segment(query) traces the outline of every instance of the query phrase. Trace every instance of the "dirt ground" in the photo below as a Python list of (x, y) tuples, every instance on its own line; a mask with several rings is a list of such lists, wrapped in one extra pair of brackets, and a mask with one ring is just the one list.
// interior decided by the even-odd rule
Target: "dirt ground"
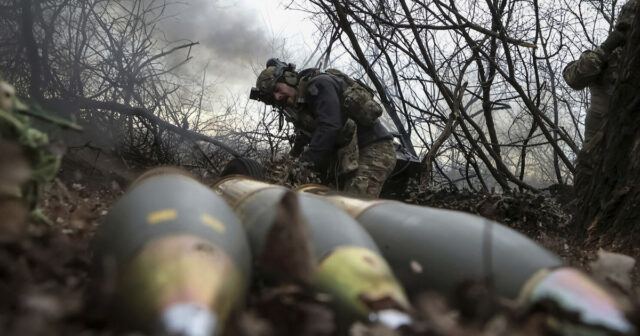
[[(129, 181), (145, 169), (130, 165), (125, 160), (86, 148), (69, 151), (57, 177), (48, 187), (42, 205), (52, 224), (29, 223), (17, 234), (1, 241), (0, 250), (0, 335), (95, 335), (142, 334), (129, 330), (118, 321), (109, 318), (108, 307), (91, 276), (91, 238), (112, 204), (123, 194)], [(380, 325), (366, 325), (358, 322), (350, 325), (338, 324), (332, 312), (318, 297), (297, 286), (264, 288), (252, 291), (243, 309), (232, 317), (225, 335), (327, 335), (338, 334), (361, 335), (525, 335), (554, 334), (546, 326), (547, 317), (566, 314), (552, 304), (547, 303), (525, 308), (493, 298), (482, 284), (470, 283), (461, 287), (454, 300), (448, 300), (436, 293), (425, 293), (412, 299), (415, 309), (415, 323), (394, 332)], [(598, 244), (587, 243), (570, 229), (570, 199), (561, 193), (555, 196), (527, 194), (486, 196), (467, 192), (454, 192), (442, 190), (414, 190), (406, 194), (405, 202), (464, 211), (488, 217), (518, 230), (559, 255), (571, 265), (590, 272), (590, 265), (597, 257)], [(638, 265), (633, 269), (634, 287), (620, 289), (622, 297), (637, 307), (638, 289)], [(619, 251), (638, 259), (640, 246), (614, 243), (605, 246), (608, 251)], [(638, 313), (632, 313), (631, 318), (638, 325)]]

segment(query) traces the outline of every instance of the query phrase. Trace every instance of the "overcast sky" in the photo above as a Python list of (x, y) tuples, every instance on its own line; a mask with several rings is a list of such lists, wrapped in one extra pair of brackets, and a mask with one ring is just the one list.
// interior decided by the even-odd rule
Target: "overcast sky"
[[(159, 25), (169, 41), (178, 40), (198, 41), (200, 45), (194, 48), (191, 53), (194, 58), (187, 67), (181, 70), (196, 75), (201, 74), (207, 66), (207, 80), (215, 82), (216, 88), (235, 92), (247, 92), (255, 82), (257, 66), (262, 67), (269, 57), (288, 54), (304, 57), (314, 42), (311, 37), (313, 27), (301, 12), (284, 8), (291, 0), (190, 0), (186, 2), (175, 1), (174, 5), (170, 6), (166, 14), (167, 18)], [(286, 50), (278, 50), (278, 42), (286, 39)]]

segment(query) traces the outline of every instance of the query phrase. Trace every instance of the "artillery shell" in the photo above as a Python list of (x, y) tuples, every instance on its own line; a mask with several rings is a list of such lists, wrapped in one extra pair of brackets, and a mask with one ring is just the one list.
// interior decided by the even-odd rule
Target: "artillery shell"
[[(250, 251), (244, 231), (236, 216), (227, 204), (207, 187), (184, 174), (173, 172), (158, 172), (153, 170), (135, 184), (112, 208), (96, 235), (94, 248), (97, 266), (112, 265), (110, 269), (97, 269), (103, 276), (115, 278), (115, 304), (123, 317), (133, 325), (151, 330), (158, 327), (161, 332), (183, 335), (213, 335), (221, 331), (231, 310), (241, 302), (250, 278)], [(111, 270), (116, 274), (107, 274)]]
[[(299, 193), (296, 195), (301, 216), (309, 229), (308, 243), (317, 267), (311, 283), (317, 289), (331, 295), (341, 315), (364, 319), (368, 319), (370, 314), (380, 309), (371, 304), (385, 299), (395, 302), (397, 308), (407, 309), (408, 303), (404, 291), (393, 275), (385, 260), (380, 256), (378, 248), (367, 232), (347, 214), (329, 203), (316, 197)], [(264, 253), (265, 243), (273, 224), (278, 204), (289, 191), (285, 188), (251, 180), (240, 177), (232, 177), (218, 183), (214, 189), (232, 204), (247, 231), (251, 247), (257, 260)]]
[(311, 185), (301, 187), (302, 191), (313, 193), (339, 207), (352, 216), (364, 227), (381, 249), (382, 254), (392, 267), (394, 273), (412, 296), (424, 290), (435, 290), (449, 294), (453, 294), (457, 286), (467, 279), (480, 280), (491, 279), (496, 294), (515, 299), (525, 282), (538, 270), (563, 265), (560, 259), (525, 236), (503, 225), (481, 217), (456, 211), (404, 204), (399, 202), (378, 200), (368, 201), (329, 193), (326, 188)]
[[(337, 195), (323, 186), (306, 185), (298, 190), (315, 194), (341, 208), (358, 220), (371, 235), (392, 267), (396, 275), (412, 295), (428, 289), (452, 294), (458, 285), (467, 279), (482, 280), (490, 279), (497, 295), (514, 299), (518, 296), (521, 303), (528, 304), (548, 298), (558, 303), (564, 310), (578, 312), (583, 324), (603, 327), (621, 333), (631, 333), (633, 329), (615, 302), (608, 294), (579, 271), (568, 268), (553, 269), (564, 265), (559, 258), (523, 235), (503, 225), (477, 216), (455, 211), (410, 205), (398, 202), (377, 200), (369, 201)], [(571, 324), (559, 324), (560, 329), (568, 334), (576, 334)]]
[[(519, 301), (524, 304), (529, 304), (545, 300), (551, 300), (559, 304), (562, 309), (569, 312), (577, 312), (580, 320), (584, 325), (602, 328), (621, 334), (631, 334), (635, 329), (627, 320), (615, 300), (600, 287), (581, 272), (575, 269), (565, 267), (553, 270), (540, 270), (527, 282), (520, 294)], [(554, 326), (564, 334), (581, 334), (578, 329), (584, 329), (584, 326), (578, 326), (573, 323), (564, 323), (560, 321), (554, 321)], [(597, 334), (610, 334), (603, 332), (598, 332)]]

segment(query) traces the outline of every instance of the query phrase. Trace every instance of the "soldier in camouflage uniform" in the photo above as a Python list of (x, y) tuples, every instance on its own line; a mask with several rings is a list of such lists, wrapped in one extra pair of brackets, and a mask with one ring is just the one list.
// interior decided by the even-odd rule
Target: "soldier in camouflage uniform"
[(612, 94), (613, 89), (617, 76), (621, 52), (629, 29), (633, 20), (638, 0), (631, 0), (623, 6), (614, 30), (602, 44), (596, 49), (583, 52), (579, 59), (568, 64), (563, 71), (563, 76), (568, 85), (577, 91), (589, 87), (591, 95), (591, 103), (587, 113), (585, 124), (585, 131), (584, 150), (589, 150), (602, 136), (600, 129), (608, 117), (609, 98)]
[(594, 170), (594, 150), (604, 137), (603, 126), (611, 115), (608, 109), (610, 97), (613, 93), (614, 86), (617, 79), (622, 47), (627, 39), (627, 35), (630, 30), (639, 1), (635, 0), (630, 0), (622, 8), (615, 28), (604, 42), (596, 50), (583, 52), (579, 59), (568, 64), (563, 72), (563, 76), (568, 85), (577, 90), (589, 87), (591, 95), (591, 102), (585, 121), (585, 137), (583, 147), (579, 153), (574, 178), (574, 186), (579, 188), (589, 183), (597, 173)]
[(54, 177), (58, 170), (60, 163), (60, 155), (51, 153), (47, 147), (49, 143), (47, 135), (31, 127), (29, 118), (24, 114), (33, 113), (30, 107), (20, 101), (16, 96), (14, 87), (3, 81), (0, 75), (0, 215), (6, 216), (10, 208), (14, 218), (3, 218), (3, 220), (21, 222), (28, 212), (32, 220), (48, 221), (38, 207), (38, 202), (43, 190), (44, 185)]
[(312, 69), (297, 73), (292, 65), (277, 61), (276, 65), (269, 66), (259, 75), (256, 85), (259, 90), (273, 95), (273, 105), (294, 108), (297, 115), (294, 125), (298, 131), (292, 152), (294, 156), (302, 152), (302, 148), (307, 147), (301, 156), (301, 160), (312, 163), (317, 170), (325, 173), (335, 167), (335, 175), (343, 178), (343, 190), (349, 193), (372, 197), (378, 197), (384, 183), (394, 168), (396, 160), (393, 138), (378, 119), (383, 110), (373, 99), (372, 91), (360, 82), (352, 80), (337, 70), (329, 70), (322, 72)]

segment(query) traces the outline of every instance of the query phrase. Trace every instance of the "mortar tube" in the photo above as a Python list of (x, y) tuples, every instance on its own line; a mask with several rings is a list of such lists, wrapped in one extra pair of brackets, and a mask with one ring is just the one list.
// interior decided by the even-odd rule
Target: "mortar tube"
[[(409, 305), (403, 289), (393, 275), (387, 263), (380, 255), (377, 247), (369, 235), (351, 217), (329, 203), (318, 198), (302, 194), (297, 194), (297, 200), (301, 214), (309, 229), (309, 241), (313, 258), (317, 265), (311, 284), (315, 290), (329, 294), (340, 318), (347, 320), (355, 319), (368, 320), (378, 318), (379, 309), (370, 304), (387, 299), (394, 302), (399, 310), (407, 310)], [(218, 182), (212, 188), (230, 203), (245, 227), (256, 261), (264, 250), (266, 238), (274, 221), (276, 208), (282, 198), (289, 190), (283, 187), (255, 181), (239, 176), (227, 178)], [(395, 327), (402, 318), (388, 318), (386, 313), (379, 321)], [(404, 320), (408, 320), (408, 316), (404, 315)]]
[(200, 335), (216, 335), (222, 332), (230, 312), (242, 302), (250, 278), (250, 250), (244, 231), (239, 221), (227, 203), (205, 186), (185, 174), (175, 173), (148, 174), (143, 180), (135, 182), (133, 186), (113, 207), (98, 230), (93, 245), (95, 256), (94, 264), (98, 266), (97, 275), (112, 280), (115, 286), (113, 301), (116, 316), (134, 327), (156, 332), (193, 336)]

